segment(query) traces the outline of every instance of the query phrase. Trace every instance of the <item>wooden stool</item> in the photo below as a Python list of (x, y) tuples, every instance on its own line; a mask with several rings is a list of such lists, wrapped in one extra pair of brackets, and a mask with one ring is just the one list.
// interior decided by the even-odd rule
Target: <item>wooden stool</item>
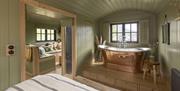
[(145, 79), (145, 78), (148, 72), (149, 74), (151, 70), (151, 63), (150, 65), (149, 60), (145, 60), (144, 64), (143, 65), (143, 70), (142, 68), (143, 72), (143, 79)]
[(153, 77), (154, 83), (157, 83), (157, 76), (160, 75), (160, 63), (158, 62), (154, 62), (152, 63), (152, 67)]
[(153, 76), (153, 80), (156, 85), (157, 81), (157, 76), (160, 75), (160, 63), (156, 61), (150, 60), (146, 60), (144, 64), (143, 71), (143, 78), (144, 80), (146, 76), (148, 72), (149, 73)]

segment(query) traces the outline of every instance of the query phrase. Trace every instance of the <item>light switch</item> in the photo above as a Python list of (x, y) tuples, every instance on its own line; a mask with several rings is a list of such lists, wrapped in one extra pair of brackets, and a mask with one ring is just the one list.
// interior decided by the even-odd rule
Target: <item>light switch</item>
[(8, 44), (6, 47), (6, 55), (9, 56), (13, 56), (15, 53), (15, 45), (12, 44)]

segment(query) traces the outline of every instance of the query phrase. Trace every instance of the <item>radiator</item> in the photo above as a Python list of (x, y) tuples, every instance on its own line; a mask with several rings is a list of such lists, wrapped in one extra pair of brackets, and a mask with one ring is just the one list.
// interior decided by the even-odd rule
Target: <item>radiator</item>
[(180, 71), (176, 70), (178, 69), (172, 68), (171, 71), (171, 91), (180, 91)]

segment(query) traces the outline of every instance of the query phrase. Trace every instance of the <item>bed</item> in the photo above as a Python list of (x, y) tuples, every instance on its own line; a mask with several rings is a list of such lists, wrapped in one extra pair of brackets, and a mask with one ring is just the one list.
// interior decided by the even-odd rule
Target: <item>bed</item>
[(84, 84), (80, 83), (68, 78), (62, 76), (57, 74), (47, 74), (45, 75), (39, 75), (35, 77), (33, 77), (33, 78), (22, 82), (7, 89), (6, 91), (99, 91), (95, 89)]

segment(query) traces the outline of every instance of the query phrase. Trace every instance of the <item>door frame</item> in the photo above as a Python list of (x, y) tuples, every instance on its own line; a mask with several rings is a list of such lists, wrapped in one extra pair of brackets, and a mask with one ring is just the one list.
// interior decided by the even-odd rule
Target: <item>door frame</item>
[[(20, 53), (21, 67), (20, 71), (21, 69), (21, 81), (25, 80), (26, 75), (25, 68), (25, 44), (26, 46), (25, 40), (26, 36), (25, 34), (26, 26), (25, 9), (26, 11), (25, 5), (29, 5), (34, 7), (38, 7), (49, 10), (55, 12), (60, 13), (65, 16), (73, 18), (72, 19), (72, 65), (73, 63), (72, 68), (72, 75), (73, 79), (75, 78), (77, 69), (76, 66), (77, 68), (77, 38), (76, 34), (77, 30), (76, 31), (77, 27), (76, 29), (77, 24), (76, 26), (77, 22), (76, 24), (77, 20), (76, 22), (77, 19), (75, 14), (71, 13), (61, 9), (52, 7), (52, 6), (47, 5), (34, 0), (20, 0), (19, 4), (20, 18), (19, 16), (20, 20), (20, 27), (19, 31), (20, 35), (20, 49), (21, 47)], [(64, 57), (65, 51), (62, 51), (62, 55), (63, 57), (61, 58), (66, 58)], [(64, 62), (64, 59), (63, 60)]]

